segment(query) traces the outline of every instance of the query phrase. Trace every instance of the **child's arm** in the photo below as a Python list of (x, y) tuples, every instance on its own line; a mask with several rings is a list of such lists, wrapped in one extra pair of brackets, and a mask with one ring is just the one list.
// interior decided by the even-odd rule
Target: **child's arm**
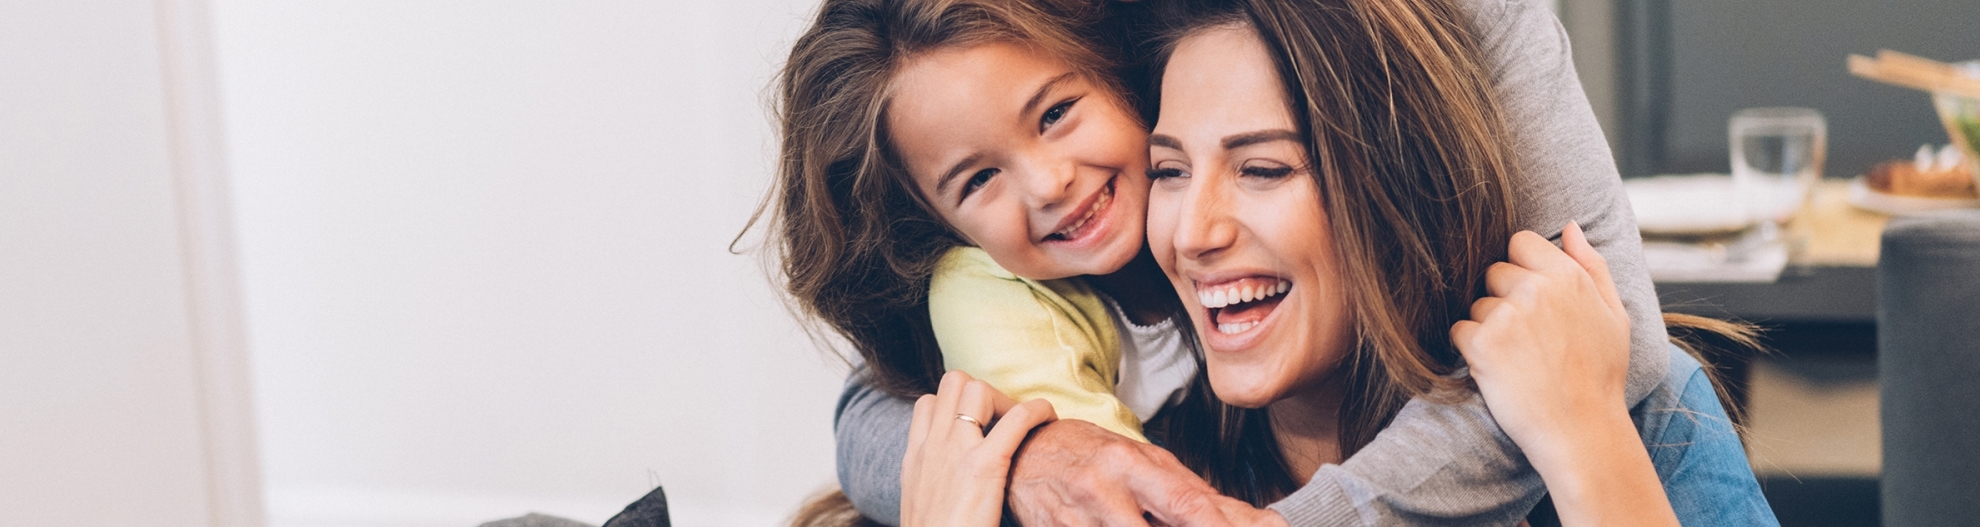
[(1119, 371), (1120, 344), (1111, 317), (1101, 299), (1079, 282), (1068, 280), (1038, 282), (1023, 280), (999, 267), (982, 249), (958, 248), (946, 255), (938, 266), (930, 286), (929, 301), (931, 320), (947, 369), (960, 370), (997, 388), (1017, 401), (1041, 398), (1051, 401), (1060, 418), (1086, 420), (1114, 432), (1143, 441), (1139, 419), (1113, 394)]

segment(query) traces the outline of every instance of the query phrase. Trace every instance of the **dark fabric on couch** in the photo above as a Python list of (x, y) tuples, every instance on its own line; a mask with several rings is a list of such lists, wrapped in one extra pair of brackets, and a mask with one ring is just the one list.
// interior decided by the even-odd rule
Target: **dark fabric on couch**
[[(647, 494), (631, 504), (606, 522), (602, 527), (671, 527), (667, 504), (663, 488), (656, 487)], [(524, 516), (483, 523), (478, 527), (594, 527), (589, 524), (564, 518), (536, 513), (530, 513)]]
[(1980, 211), (1964, 211), (1892, 220), (1883, 235), (1879, 267), (1878, 356), (1883, 456), (1881, 487), (1883, 525), (1968, 525), (1980, 514), (1980, 432), (1980, 340)]
[(657, 487), (646, 495), (628, 506), (621, 512), (606, 522), (602, 527), (671, 527), (664, 489)]

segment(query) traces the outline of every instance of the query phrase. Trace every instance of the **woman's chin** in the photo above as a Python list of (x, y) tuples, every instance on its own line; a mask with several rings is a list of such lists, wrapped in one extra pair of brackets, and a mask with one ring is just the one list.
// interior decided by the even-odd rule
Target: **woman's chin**
[(1277, 400), (1281, 391), (1265, 383), (1260, 383), (1261, 375), (1236, 372), (1223, 372), (1220, 376), (1216, 366), (1212, 365), (1209, 377), (1212, 390), (1223, 403), (1242, 408), (1256, 409), (1266, 407)]

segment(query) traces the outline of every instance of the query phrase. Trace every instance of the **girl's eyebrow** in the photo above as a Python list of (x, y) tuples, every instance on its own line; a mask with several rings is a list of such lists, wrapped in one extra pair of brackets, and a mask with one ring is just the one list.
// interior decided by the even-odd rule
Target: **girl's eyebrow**
[(1150, 146), (1162, 147), (1177, 150), (1183, 150), (1181, 143), (1177, 138), (1162, 134), (1154, 134), (1149, 137), (1149, 142)]
[(1016, 118), (1021, 125), (1026, 121), (1026, 117), (1031, 114), (1044, 99), (1048, 93), (1054, 86), (1072, 79), (1078, 73), (1075, 71), (1069, 71), (1053, 78), (1040, 85), (1036, 91), (1024, 105)]
[(938, 180), (936, 187), (936, 195), (944, 194), (948, 185), (968, 167), (977, 163), (983, 158), (983, 154), (977, 153), (966, 157), (955, 164), (942, 175)]

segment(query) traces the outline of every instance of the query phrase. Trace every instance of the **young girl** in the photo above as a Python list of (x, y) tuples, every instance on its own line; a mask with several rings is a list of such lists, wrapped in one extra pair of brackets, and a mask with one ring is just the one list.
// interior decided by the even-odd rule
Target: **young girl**
[[(1019, 399), (1046, 398), (1062, 417), (1085, 420), (1139, 440), (1141, 422), (1171, 400), (1193, 371), (1193, 360), (1166, 319), (1176, 301), (1160, 287), (1159, 271), (1145, 258), (1131, 265), (1143, 248), (1147, 160), (1146, 131), (1108, 72), (1112, 66), (1075, 30), (1098, 15), (1097, 2), (834, 1), (825, 6), (821, 27), (887, 28), (892, 41), (843, 31), (809, 33), (798, 43), (784, 81), (786, 138), (779, 213), (789, 287), (810, 313), (832, 324), (861, 352), (875, 385), (905, 395), (933, 392), (933, 381), (948, 368), (968, 372)], [(1123, 348), (1136, 355), (1133, 371), (1121, 372)]]
[[(784, 138), (775, 220), (788, 289), (809, 314), (828, 323), (857, 349), (865, 362), (865, 381), (888, 392), (908, 396), (932, 392), (945, 368), (968, 370), (1020, 399), (1042, 396), (1056, 403), (1061, 417), (1079, 417), (1133, 437), (1139, 422), (1176, 397), (1195, 364), (1185, 353), (1187, 326), (1165, 325), (1177, 302), (1140, 248), (1148, 136), (1111, 78), (1104, 56), (1085, 32), (1098, 15), (1096, 1), (838, 0), (826, 2), (815, 25), (797, 42), (781, 83)], [(1539, 498), (1539, 483), (1475, 401), (1453, 410), (1399, 414), (1381, 438), (1364, 428), (1365, 450), (1420, 457), (1440, 469), (1425, 477), (1456, 485), (1490, 481), (1494, 490), (1457, 497), (1411, 495), (1405, 488), (1350, 501), (1344, 492), (1315, 492), (1296, 497), (1309, 508), (1378, 517), (1445, 513), (1455, 520), (1516, 517)], [(1308, 488), (1413, 477), (1366, 464), (1314, 475)], [(1632, 360), (1632, 401), (1654, 384), (1663, 351), (1651, 336), (1650, 345), (1631, 348), (1652, 358)], [(1241, 303), (1282, 294), (1280, 283), (1257, 283), (1234, 288), (1199, 302)], [(956, 428), (990, 423), (995, 405), (970, 404), (951, 421)], [(1640, 334), (1646, 324), (1661, 335), (1653, 306), (1630, 313)], [(1625, 297), (1640, 300), (1648, 282), (1624, 272)], [(1566, 174), (1532, 183), (1541, 191), (1577, 184)], [(908, 440), (904, 415), (900, 429), (856, 440)], [(1571, 195), (1613, 206), (1614, 189)], [(1602, 250), (1626, 250), (1632, 237), (1596, 239)], [(1407, 386), (1384, 397), (1421, 394), (1429, 386)], [(884, 498), (867, 513), (885, 518), (891, 507)], [(1628, 223), (1609, 222), (1610, 229), (1633, 235)], [(1635, 260), (1634, 251), (1624, 251), (1619, 268)], [(1559, 211), (1530, 215), (1551, 222)]]

